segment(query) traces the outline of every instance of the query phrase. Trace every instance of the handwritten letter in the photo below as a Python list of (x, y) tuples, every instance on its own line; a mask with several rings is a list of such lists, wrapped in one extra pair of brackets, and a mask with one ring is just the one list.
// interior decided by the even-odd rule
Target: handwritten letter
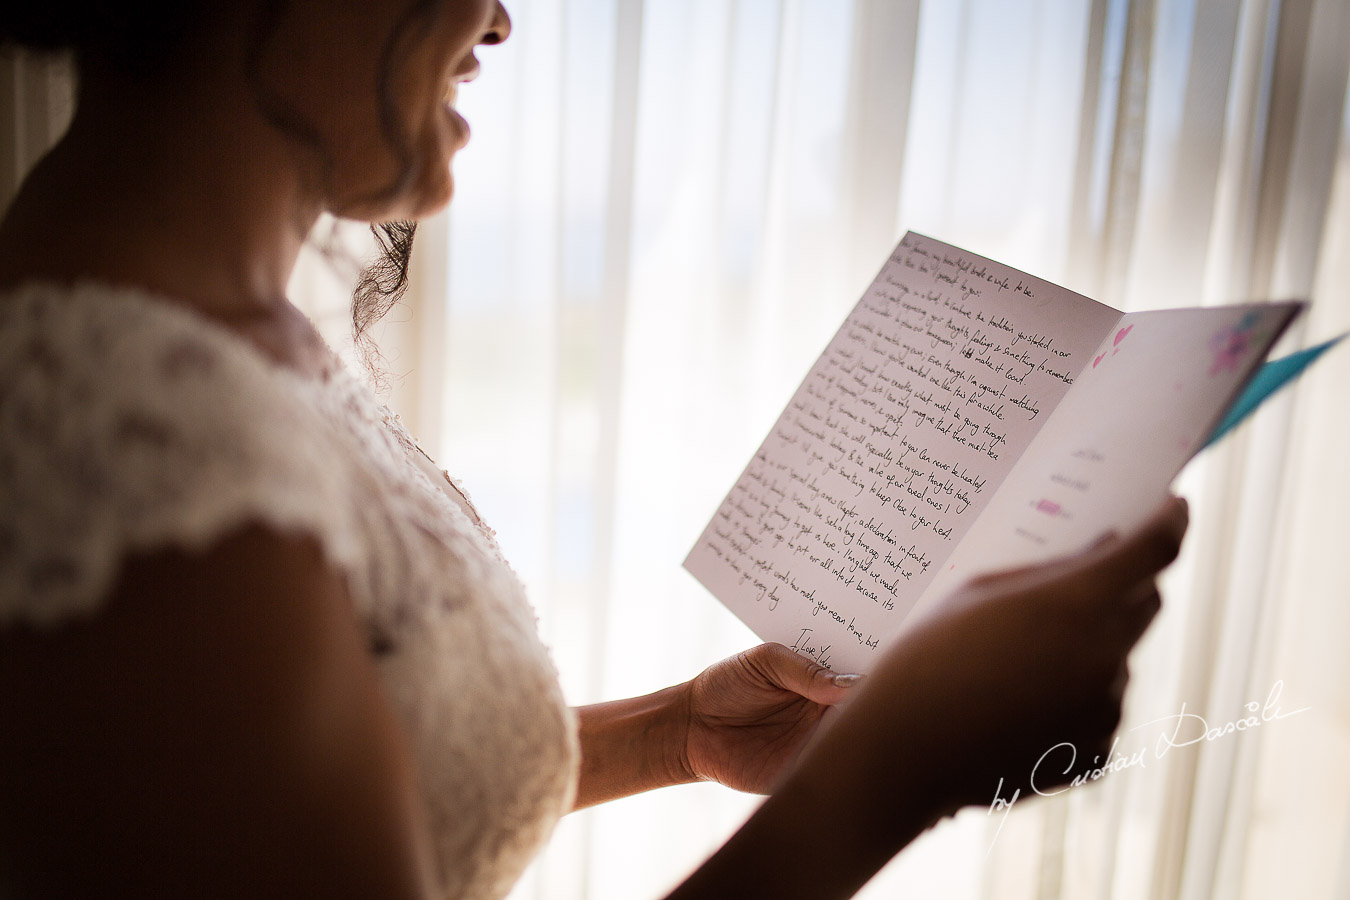
[(828, 667), (844, 671), (865, 671), (870, 655), (895, 631), (1075, 379), (1119, 313), (1023, 273), (912, 233), (907, 234), (809, 373), (686, 559), (684, 566), (760, 635), (784, 643)]

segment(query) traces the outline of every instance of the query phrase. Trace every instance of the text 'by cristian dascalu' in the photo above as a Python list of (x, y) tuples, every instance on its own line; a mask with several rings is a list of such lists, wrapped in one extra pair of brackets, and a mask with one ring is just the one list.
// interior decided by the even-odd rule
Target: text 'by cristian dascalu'
[[(1090, 766), (1083, 765), (1076, 746), (1070, 742), (1061, 742), (1046, 750), (1033, 766), (1027, 785), (1035, 795), (1056, 796), (1087, 783), (1133, 768), (1147, 768), (1149, 761), (1160, 761), (1173, 750), (1223, 739), (1288, 718), (1311, 709), (1307, 706), (1285, 712), (1280, 705), (1284, 684), (1282, 680), (1274, 682), (1264, 701), (1253, 700), (1243, 705), (1244, 715), (1214, 725), (1205, 717), (1189, 710), (1184, 702), (1178, 713), (1151, 720), (1132, 727), (1125, 734), (1151, 731), (1151, 741), (1147, 735), (1142, 744), (1128, 754), (1119, 750), (1121, 738), (1117, 735), (1105, 757), (1094, 757)], [(1000, 779), (987, 814), (1003, 813), (994, 840), (996, 840), (1008, 813), (1021, 796), (1021, 788), (1014, 789), (1008, 797), (1004, 796), (1004, 778)], [(1063, 776), (1075, 771), (1079, 772), (1066, 784), (1062, 783)]]

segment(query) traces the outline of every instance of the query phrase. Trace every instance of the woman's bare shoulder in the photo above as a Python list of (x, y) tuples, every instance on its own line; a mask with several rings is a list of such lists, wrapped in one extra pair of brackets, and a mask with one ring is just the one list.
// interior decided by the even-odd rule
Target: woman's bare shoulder
[(199, 553), (170, 549), (128, 558), (100, 615), (53, 629), (11, 627), (0, 632), (0, 715), (7, 732), (0, 749), (0, 852), (11, 856), (0, 867), (40, 894), (92, 887), (79, 880), (97, 872), (101, 886), (138, 888), (199, 885), (207, 873), (223, 893), (268, 895), (287, 885), (348, 891), (353, 882), (370, 884), (370, 895), (416, 895), (424, 877), (420, 815), (405, 741), (384, 700), (362, 632), (342, 582), (313, 540), (250, 524)]

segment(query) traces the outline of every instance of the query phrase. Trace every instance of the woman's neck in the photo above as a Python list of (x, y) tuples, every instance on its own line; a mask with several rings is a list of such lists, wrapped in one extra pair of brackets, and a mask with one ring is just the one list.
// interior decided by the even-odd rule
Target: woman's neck
[(319, 214), (316, 193), (302, 184), (305, 150), (267, 123), (242, 91), (189, 83), (134, 91), (126, 85), (84, 92), (70, 131), (28, 177), (0, 226), (0, 287), (33, 280), (71, 281), (91, 279), (138, 286), (177, 300), (223, 320), (262, 315), (284, 303), (286, 285), (307, 232)]

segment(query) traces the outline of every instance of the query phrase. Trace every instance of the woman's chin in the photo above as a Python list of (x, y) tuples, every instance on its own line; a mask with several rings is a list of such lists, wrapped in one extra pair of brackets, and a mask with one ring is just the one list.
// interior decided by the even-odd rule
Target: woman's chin
[(384, 222), (427, 218), (441, 211), (450, 203), (454, 190), (454, 181), (449, 161), (442, 159), (439, 164), (424, 166), (416, 179), (410, 179), (405, 188), (395, 196), (376, 200), (367, 199), (348, 203), (333, 203), (327, 210), (337, 217), (368, 222)]
[(439, 164), (424, 169), (422, 176), (415, 184), (410, 194), (406, 212), (402, 218), (419, 219), (431, 216), (443, 210), (451, 201), (454, 191), (454, 180), (450, 159), (443, 159)]
[(415, 219), (423, 219), (434, 215), (444, 210), (452, 200), (454, 191), (454, 182), (453, 175), (447, 166), (440, 188), (416, 207), (408, 218)]
[(437, 135), (434, 144), (427, 146), (426, 163), (422, 166), (420, 176), (414, 183), (408, 193), (409, 207), (403, 217), (416, 219), (429, 217), (443, 210), (451, 201), (454, 191), (454, 181), (452, 166), (454, 157), (465, 145), (470, 137), (467, 123), (452, 107), (446, 106), (449, 128)]
[(451, 105), (447, 103), (442, 105), (442, 109), (445, 114), (454, 137), (455, 151), (463, 148), (470, 141), (471, 129), (466, 119)]

